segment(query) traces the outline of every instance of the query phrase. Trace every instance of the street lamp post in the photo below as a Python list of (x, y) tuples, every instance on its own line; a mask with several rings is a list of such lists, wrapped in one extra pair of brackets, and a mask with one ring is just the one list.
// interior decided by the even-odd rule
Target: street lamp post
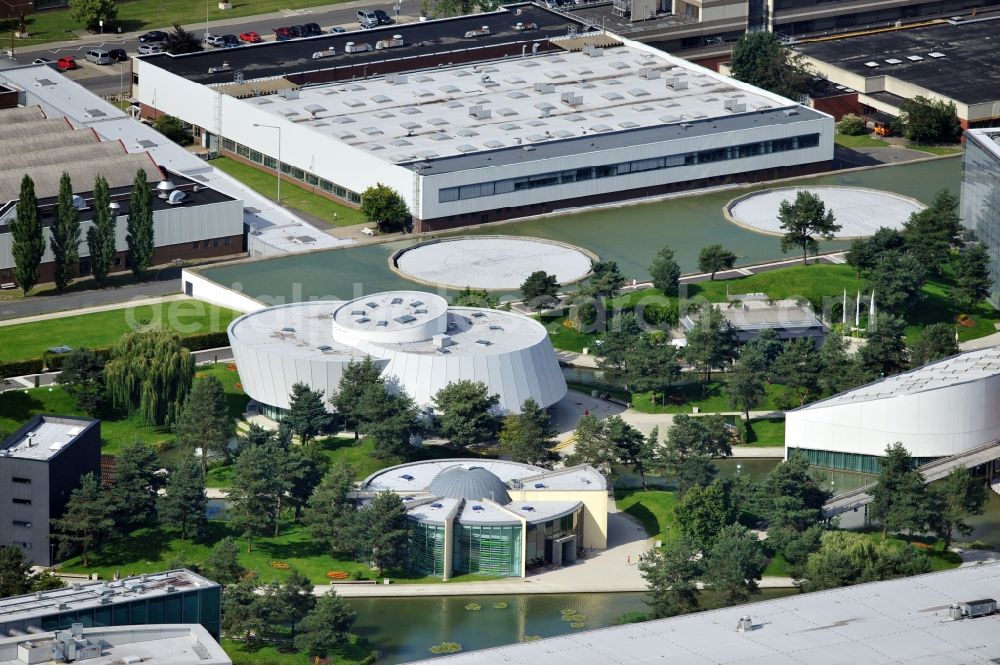
[(254, 123), (253, 127), (258, 127), (269, 128), (277, 130), (278, 139), (277, 162), (277, 190), (276, 203), (280, 206), (281, 200), (281, 191), (280, 193), (282, 160), (281, 155), (281, 127), (267, 124)]

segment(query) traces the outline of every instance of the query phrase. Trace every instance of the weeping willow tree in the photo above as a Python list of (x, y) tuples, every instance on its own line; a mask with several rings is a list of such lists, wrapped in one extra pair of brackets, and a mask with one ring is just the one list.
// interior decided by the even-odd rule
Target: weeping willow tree
[(114, 408), (149, 425), (161, 426), (172, 424), (192, 385), (194, 370), (193, 360), (188, 350), (183, 347), (179, 336), (166, 330), (155, 329), (147, 331), (133, 331), (122, 336), (111, 348), (110, 358), (105, 367), (105, 377), (108, 396)]

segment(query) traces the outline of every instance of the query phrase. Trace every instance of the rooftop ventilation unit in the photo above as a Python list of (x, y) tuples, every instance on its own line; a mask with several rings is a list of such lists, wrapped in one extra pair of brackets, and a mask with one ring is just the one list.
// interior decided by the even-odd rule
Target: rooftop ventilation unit
[(431, 509), (432, 508), (439, 509), (443, 507), (443, 504), (439, 503), (440, 502), (437, 502), (430, 504)]
[(405, 43), (401, 35), (397, 34), (390, 39), (380, 40), (376, 42), (375, 49), (377, 50), (381, 50), (399, 47), (402, 47)]
[(452, 345), (452, 340), (450, 335), (442, 334), (437, 334), (432, 337), (432, 343), (435, 349), (443, 349), (447, 347)]
[(300, 96), (299, 90), (296, 88), (285, 88), (279, 91), (279, 96), (287, 100), (291, 100), (298, 99)]
[(582, 53), (590, 57), (599, 57), (603, 56), (604, 50), (601, 48), (592, 44), (585, 44), (582, 49)]
[(573, 107), (577, 106), (582, 105), (583, 101), (581, 95), (571, 92), (561, 93), (561, 99), (562, 103)]
[(345, 48), (345, 52), (350, 54), (367, 52), (373, 50), (373, 49), (370, 43), (364, 42), (359, 43), (351, 41), (346, 43)]
[(391, 73), (386, 75), (385, 79), (387, 83), (394, 85), (400, 85), (408, 83), (408, 78), (406, 74), (396, 73)]
[(170, 193), (175, 189), (175, 185), (168, 179), (162, 181), (157, 184), (156, 188), (159, 194), (159, 198), (163, 199), (167, 199)]
[(660, 72), (658, 69), (650, 68), (642, 68), (639, 72), (640, 77), (647, 80), (651, 80), (660, 78)]
[(170, 192), (167, 198), (167, 203), (173, 206), (180, 205), (184, 200), (187, 196), (185, 192), (178, 190)]
[(484, 506), (476, 504), (478, 505), (472, 505), (472, 510), (475, 511), (483, 511), (485, 510)]
[(480, 29), (467, 31), (464, 36), (467, 39), (476, 38), (482, 36), (487, 36), (491, 34), (490, 29), (488, 25), (483, 25)]
[(667, 87), (672, 89), (676, 91), (685, 90), (688, 88), (688, 81), (679, 76), (673, 76), (665, 79)]
[(405, 473), (400, 475), (400, 478), (407, 481), (411, 481), (414, 480), (414, 476)]
[(753, 628), (752, 620), (750, 616), (746, 615), (740, 617), (737, 626), (737, 631), (742, 633), (751, 631)]
[(474, 105), (469, 107), (469, 116), (473, 117), (479, 120), (484, 120), (490, 118), (492, 114), (491, 110), (482, 105)]
[(311, 57), (315, 60), (334, 56), (336, 55), (336, 50), (334, 46), (329, 46), (326, 50), (314, 52)]
[(546, 82), (536, 82), (534, 85), (534, 90), (541, 94), (549, 94), (555, 92), (555, 84)]

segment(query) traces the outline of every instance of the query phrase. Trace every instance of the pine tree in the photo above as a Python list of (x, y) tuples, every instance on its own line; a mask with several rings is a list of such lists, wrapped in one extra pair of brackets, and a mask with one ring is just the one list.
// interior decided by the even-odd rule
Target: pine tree
[(559, 285), (556, 276), (546, 273), (543, 269), (531, 273), (521, 285), (520, 289), (524, 304), (531, 309), (539, 311), (544, 308), (550, 306), (557, 301), (557, 294)]
[(325, 430), (331, 422), (331, 417), (324, 404), (323, 391), (313, 391), (305, 383), (297, 382), (292, 387), (289, 402), (289, 407), (283, 421), (300, 440), (304, 447), (316, 436)]
[(151, 267), (155, 249), (153, 216), (151, 194), (145, 170), (138, 169), (133, 183), (130, 201), (126, 240), (131, 262), (131, 269), (137, 278)]
[(12, 252), (14, 260), (14, 276), (25, 295), (39, 282), (39, 268), (45, 249), (44, 234), (33, 181), (27, 174), (22, 180), (15, 218), (10, 224), (12, 243)]
[(205, 562), (204, 566), (206, 575), (211, 579), (224, 586), (235, 584), (239, 582), (245, 572), (239, 561), (239, 549), (235, 540), (231, 536), (226, 536), (214, 545)]
[(679, 279), (681, 274), (681, 269), (675, 258), (673, 250), (665, 246), (658, 251), (649, 267), (649, 271), (655, 288), (668, 296), (676, 296), (678, 292)]
[(530, 397), (523, 402), (520, 414), (508, 416), (504, 421), (500, 436), (501, 442), (510, 450), (512, 461), (550, 468), (559, 456), (552, 449), (555, 445), (555, 429), (551, 426), (548, 414)]
[(989, 254), (984, 244), (976, 242), (966, 246), (956, 260), (955, 265), (955, 276), (956, 286), (954, 293), (960, 303), (966, 307), (970, 307), (989, 296), (993, 284), (991, 276)]
[(277, 513), (279, 495), (283, 490), (279, 472), (279, 460), (274, 445), (266, 445), (249, 448), (243, 451), (235, 461), (229, 498), (231, 502), (230, 517), (230, 524), (247, 539), (248, 552), (252, 552), (253, 536), (269, 535), (276, 527), (278, 518)]
[(360, 361), (352, 361), (344, 368), (339, 382), (337, 391), (330, 399), (331, 403), (340, 415), (351, 425), (355, 428), (355, 439), (358, 439), (358, 429), (360, 418), (360, 407), (362, 395), (369, 386), (376, 385), (384, 386), (384, 381), (381, 377), (381, 369), (375, 361), (369, 356)]
[(670, 538), (659, 548), (654, 548), (644, 555), (638, 567), (647, 584), (653, 618), (665, 618), (697, 610), (699, 590), (698, 581), (703, 571), (696, 547), (682, 538)]
[(359, 517), (364, 529), (366, 549), (378, 571), (378, 577), (382, 576), (385, 568), (404, 566), (408, 559), (408, 548), (409, 530), (405, 507), (398, 494), (388, 491), (379, 492), (367, 505), (361, 509)]
[(716, 273), (720, 271), (732, 269), (737, 259), (736, 254), (719, 244), (714, 244), (703, 248), (699, 253), (698, 262), (699, 270), (704, 273), (710, 273), (710, 280), (714, 280)]
[(356, 545), (358, 538), (356, 512), (353, 504), (349, 499), (349, 493), (353, 490), (354, 480), (354, 471), (350, 466), (338, 462), (330, 470), (310, 497), (304, 509), (303, 520), (308, 527), (313, 540), (326, 543), (333, 557), (339, 552), (349, 551)]
[(786, 252), (795, 247), (801, 248), (804, 266), (808, 261), (808, 254), (817, 254), (819, 246), (816, 236), (829, 240), (842, 228), (836, 223), (834, 213), (826, 209), (823, 201), (819, 196), (801, 189), (796, 195), (794, 202), (784, 201), (780, 202), (778, 217), (781, 229), (785, 232), (780, 242), (782, 252)]
[(350, 629), (356, 618), (356, 614), (345, 600), (336, 594), (336, 590), (331, 590), (318, 598), (314, 606), (301, 622), (299, 634), (294, 637), (294, 647), (313, 658), (326, 658), (347, 643)]
[(193, 457), (183, 454), (167, 478), (165, 494), (159, 498), (159, 515), (161, 523), (180, 530), (181, 538), (198, 537), (203, 534), (207, 525), (206, 511), (207, 507), (207, 497), (205, 491), (205, 478), (201, 467)]
[(228, 411), (228, 406), (223, 386), (215, 376), (209, 376), (195, 381), (187, 400), (174, 428), (178, 443), (183, 447), (192, 451), (200, 448), (203, 474), (208, 475), (208, 457), (213, 454), (226, 456), (228, 443), (235, 433), (235, 424)]
[(73, 204), (73, 194), (70, 176), (65, 172), (61, 175), (56, 213), (56, 220), (51, 229), (50, 246), (53, 254), (55, 283), (59, 290), (65, 289), (79, 272), (79, 245), (81, 237), (81, 230), (78, 211)]
[(117, 222), (115, 211), (110, 208), (111, 201), (108, 183), (102, 175), (98, 175), (95, 181), (93, 193), (93, 202), (94, 214), (93, 225), (88, 229), (87, 237), (92, 273), (98, 284), (103, 284), (113, 268), (116, 251), (115, 229)]
[(158, 456), (151, 447), (138, 440), (123, 445), (115, 457), (116, 461), (113, 480), (107, 492), (112, 511), (113, 518), (118, 529), (126, 532), (142, 526), (153, 526), (156, 520), (156, 508), (158, 491), (163, 485), (162, 478), (156, 473), (160, 467)]
[(497, 419), (493, 412), (499, 403), (499, 396), (489, 393), (488, 387), (483, 383), (463, 379), (445, 386), (434, 395), (433, 400), (435, 408), (440, 414), (438, 418), (442, 434), (447, 437), (453, 446), (462, 447), (484, 441), (493, 436), (496, 430)]
[(13, 545), (0, 546), (0, 598), (26, 594), (31, 588), (31, 563), (27, 560), (21, 547)]
[(365, 389), (359, 404), (359, 426), (363, 434), (371, 437), (375, 445), (374, 455), (379, 458), (404, 457), (409, 453), (411, 436), (419, 430), (418, 416), (419, 411), (413, 398), (402, 389), (392, 394), (381, 384), (374, 384)]
[(58, 557), (64, 557), (79, 549), (82, 556), (82, 563), (85, 568), (89, 566), (89, 556), (94, 547), (98, 545), (114, 526), (110, 504), (102, 489), (99, 478), (92, 472), (81, 477), (79, 486), (72, 491), (61, 518), (52, 519), (53, 530), (52, 537), (58, 544)]

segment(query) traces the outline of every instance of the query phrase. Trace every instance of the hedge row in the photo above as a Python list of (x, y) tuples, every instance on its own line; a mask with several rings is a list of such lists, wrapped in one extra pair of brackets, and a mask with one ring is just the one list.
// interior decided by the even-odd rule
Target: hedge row
[[(59, 371), (67, 354), (59, 354), (46, 351), (40, 358), (33, 358), (17, 360), (0, 361), (0, 379), (40, 373), (44, 371)], [(219, 331), (184, 336), (184, 345), (192, 352), (207, 349), (229, 346), (229, 340), (225, 331)], [(108, 347), (93, 348), (95, 353), (106, 359), (110, 353)]]

